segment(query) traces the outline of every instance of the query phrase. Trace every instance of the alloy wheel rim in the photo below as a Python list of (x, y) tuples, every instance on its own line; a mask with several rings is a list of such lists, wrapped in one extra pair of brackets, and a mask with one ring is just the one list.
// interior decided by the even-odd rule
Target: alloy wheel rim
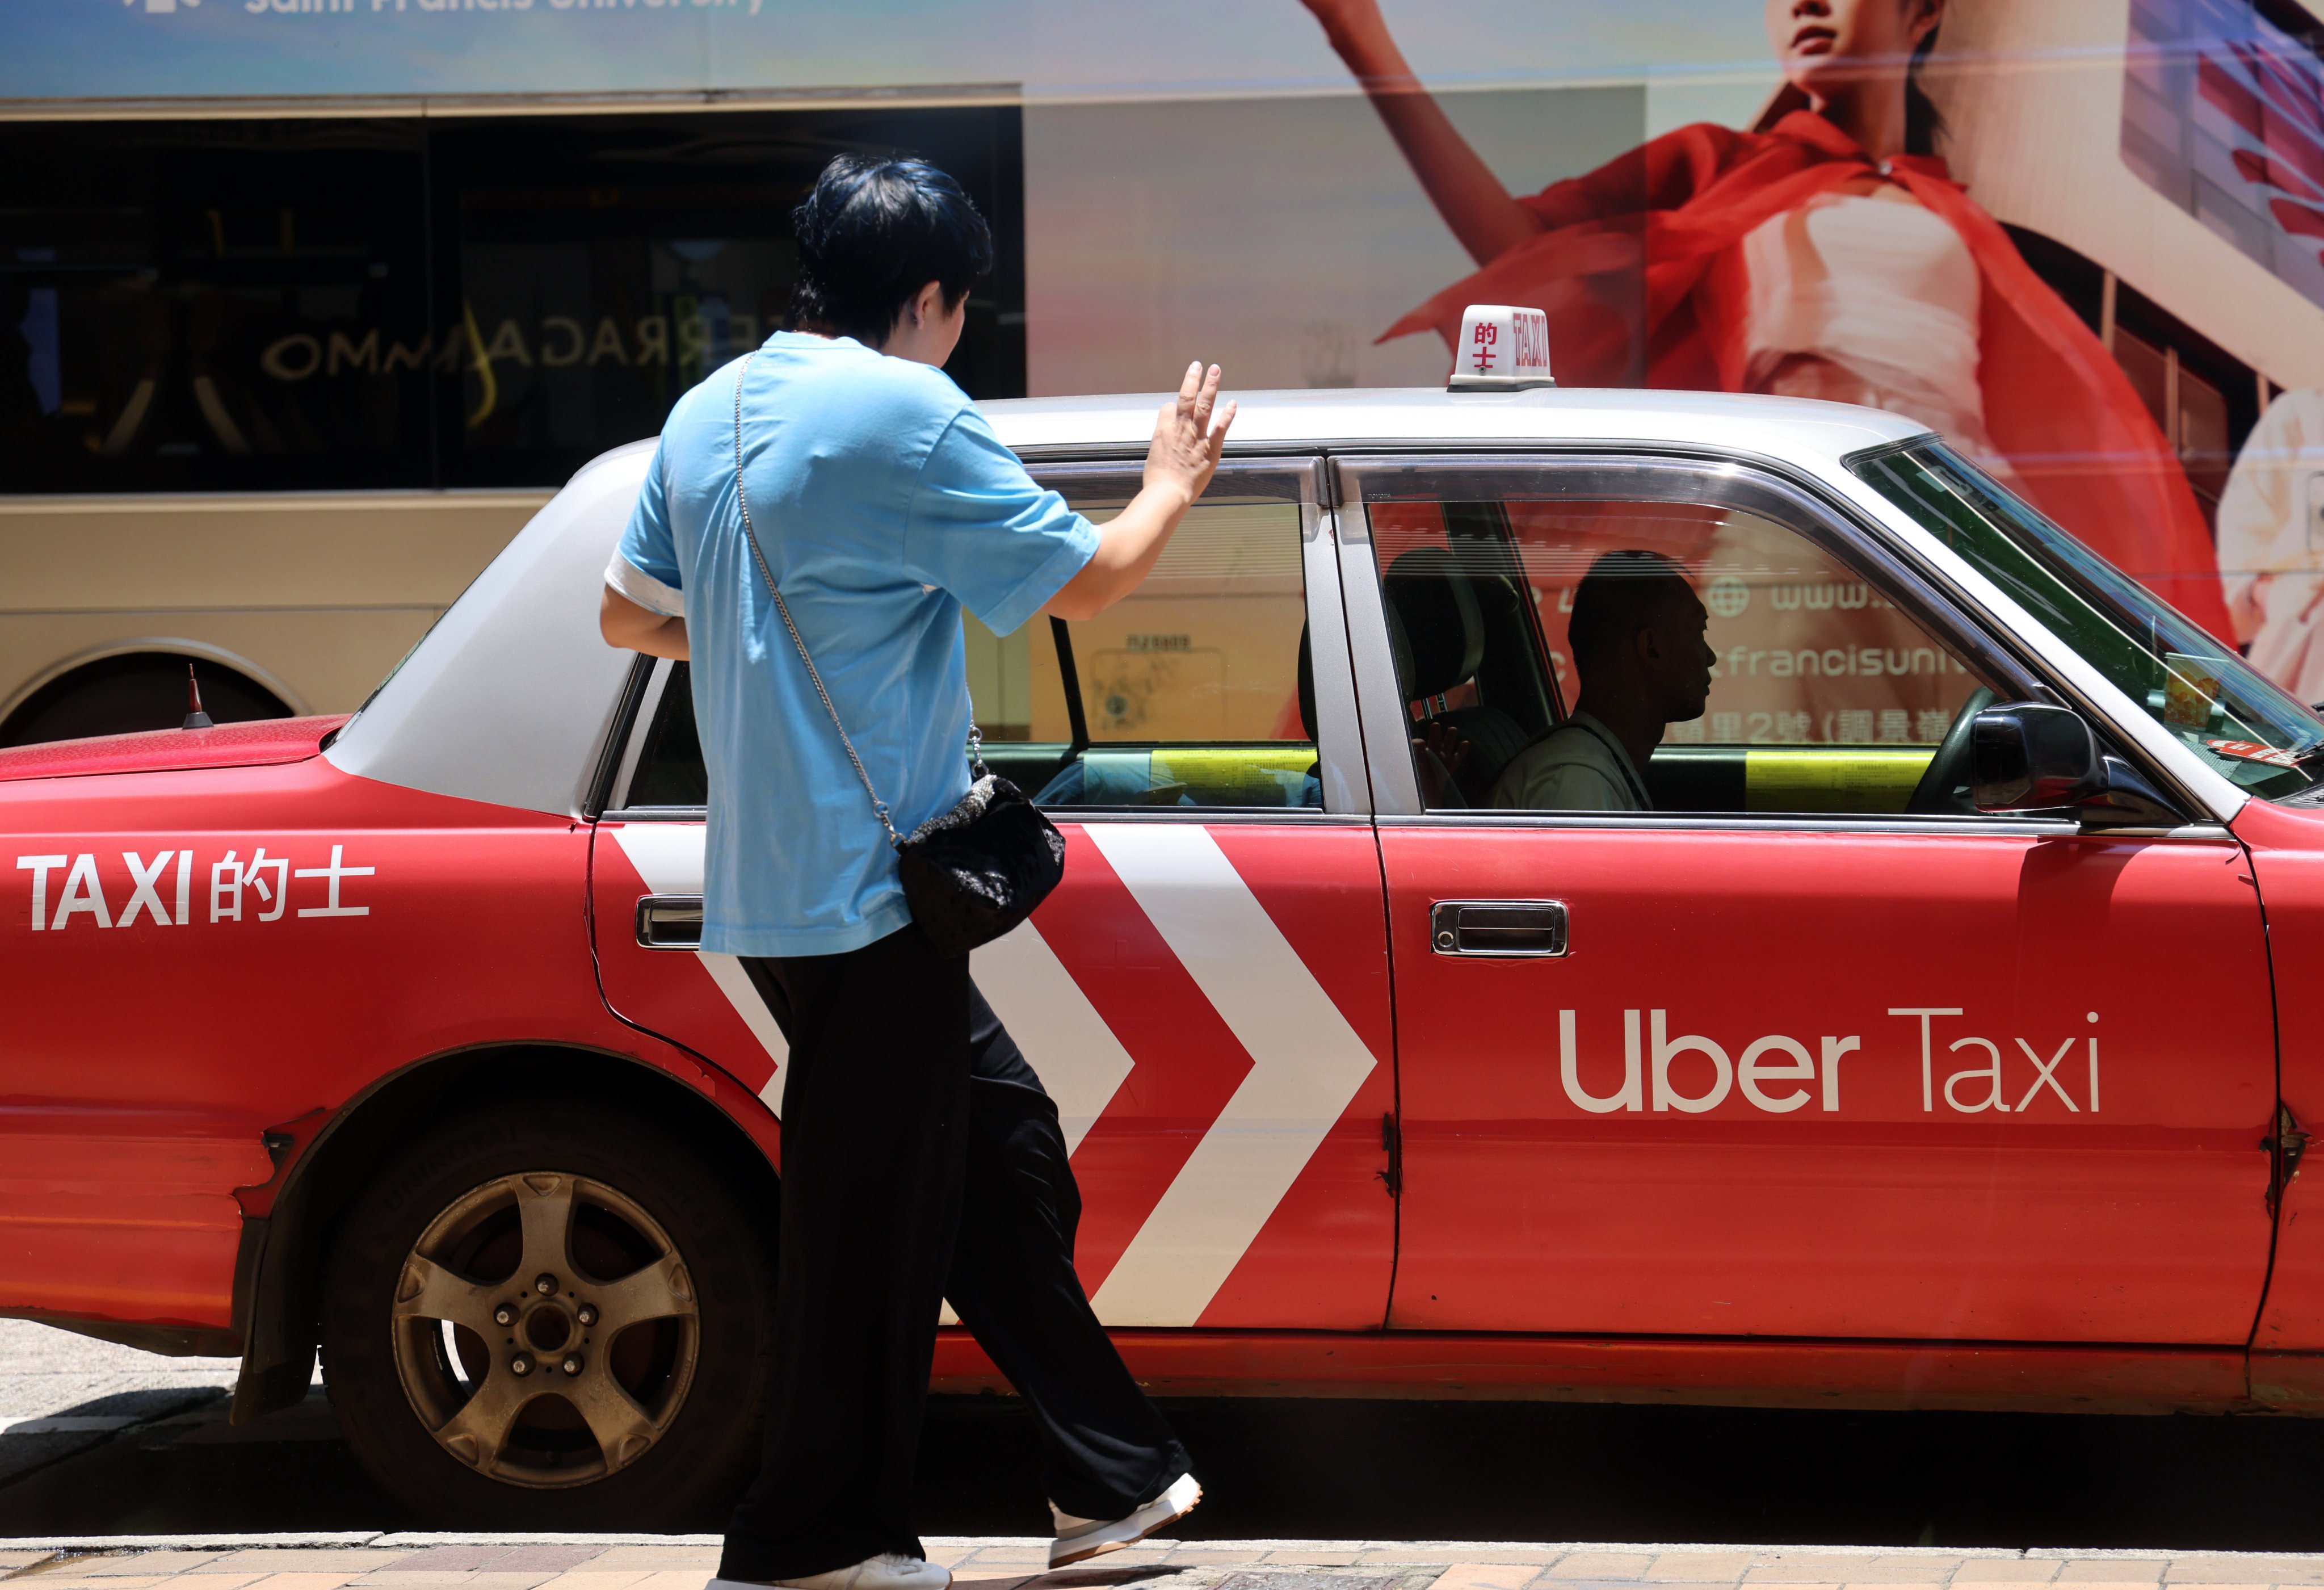
[(494, 1480), (528, 1488), (565, 1488), (597, 1482), (639, 1461), (664, 1437), (688, 1395), (699, 1355), (699, 1307), (687, 1266), (661, 1225), (616, 1188), (562, 1170), (533, 1170), (501, 1177), (470, 1190), (444, 1209), (414, 1243), (399, 1272), (390, 1321), (398, 1375), (412, 1413), (452, 1457)]

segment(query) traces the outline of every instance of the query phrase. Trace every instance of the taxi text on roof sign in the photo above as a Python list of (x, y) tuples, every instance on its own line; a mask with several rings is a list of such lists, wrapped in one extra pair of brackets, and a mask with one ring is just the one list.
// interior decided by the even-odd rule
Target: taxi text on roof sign
[(1449, 385), (1450, 390), (1513, 390), (1555, 385), (1552, 373), (1546, 314), (1538, 309), (1476, 303), (1466, 308)]

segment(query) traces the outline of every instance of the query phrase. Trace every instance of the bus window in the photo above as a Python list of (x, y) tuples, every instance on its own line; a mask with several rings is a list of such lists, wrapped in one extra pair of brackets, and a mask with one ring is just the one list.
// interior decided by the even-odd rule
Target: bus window
[[(676, 397), (783, 325), (794, 272), (791, 212), (830, 156), (850, 147), (897, 148), (927, 156), (958, 177), (988, 217), (1017, 215), (1019, 172), (997, 167), (995, 119), (1016, 113), (983, 108), (896, 111), (876, 118), (798, 112), (477, 118), (440, 122), (430, 134), (437, 226), (458, 289), (441, 295), (447, 335), (461, 339), (462, 355), (439, 399), (439, 449), (447, 485), (482, 486), (558, 482), (603, 449), (656, 433)], [(995, 236), (1003, 263), (991, 283), (971, 297), (967, 329), (948, 370), (973, 397), (1019, 396), (1024, 384), (1021, 244), (1005, 232)]]
[(0, 324), (14, 329), (13, 369), (0, 382), (0, 493), (425, 487), (429, 480), (431, 366), (440, 352), (428, 339), (421, 125), (417, 120), (295, 120), (15, 124), (0, 130), (13, 196), (1, 219)]
[(1, 216), (0, 394), (0, 494), (260, 491), (557, 486), (597, 453), (656, 433), (676, 396), (780, 327), (793, 276), (790, 212), (828, 159), (846, 150), (900, 150), (931, 158), (956, 175), (994, 226), (998, 266), (970, 299), (966, 334), (947, 371), (975, 398), (1021, 396), (1025, 388), (1021, 138), (1013, 106), (881, 111), (22, 122), (0, 125), (12, 198)]

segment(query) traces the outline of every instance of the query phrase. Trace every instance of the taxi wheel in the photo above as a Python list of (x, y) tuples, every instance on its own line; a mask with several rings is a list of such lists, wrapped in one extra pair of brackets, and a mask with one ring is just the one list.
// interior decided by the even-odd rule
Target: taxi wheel
[(520, 1106), (471, 1115), (414, 1143), (358, 1197), (336, 1234), (326, 1272), (321, 1338), (328, 1394), (355, 1454), (382, 1484), (432, 1523), (498, 1529), (709, 1528), (756, 1468), (773, 1290), (771, 1254), (746, 1216), (744, 1192), (671, 1133), (633, 1117), (585, 1106)]

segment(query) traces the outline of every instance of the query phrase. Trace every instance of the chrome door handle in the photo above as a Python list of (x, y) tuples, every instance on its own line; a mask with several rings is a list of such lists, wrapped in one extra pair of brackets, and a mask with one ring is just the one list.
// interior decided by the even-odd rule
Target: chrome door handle
[(700, 946), (704, 916), (704, 899), (697, 895), (645, 895), (637, 901), (634, 924), (636, 943), (646, 948), (666, 950), (694, 949)]
[(1431, 947), (1437, 954), (1507, 957), (1554, 957), (1567, 954), (1568, 916), (1566, 904), (1556, 901), (1437, 901), (1431, 909)]

